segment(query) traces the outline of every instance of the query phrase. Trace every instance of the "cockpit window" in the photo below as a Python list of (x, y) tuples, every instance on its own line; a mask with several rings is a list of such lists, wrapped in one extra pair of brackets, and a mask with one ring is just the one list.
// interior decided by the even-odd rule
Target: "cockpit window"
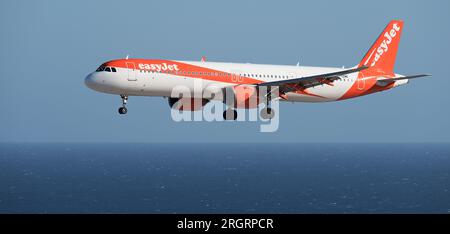
[(117, 69), (113, 67), (108, 67), (101, 65), (103, 66), (101, 66), (95, 71), (99, 72), (103, 71), (110, 72), (117, 72)]

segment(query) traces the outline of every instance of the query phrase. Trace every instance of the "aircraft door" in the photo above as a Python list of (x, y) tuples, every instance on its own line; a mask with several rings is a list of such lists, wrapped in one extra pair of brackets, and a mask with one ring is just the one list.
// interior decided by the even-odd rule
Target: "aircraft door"
[(137, 79), (137, 74), (136, 67), (134, 62), (126, 62), (127, 69), (128, 75), (128, 81), (136, 81)]
[(365, 86), (365, 77), (363, 73), (361, 72), (360, 71), (361, 75), (362, 73), (361, 78), (357, 78), (357, 82), (358, 82), (357, 86), (358, 90), (364, 90)]
[(237, 70), (232, 70), (231, 73), (231, 81), (234, 83), (241, 83), (243, 81), (243, 77), (239, 74), (241, 74), (241, 71)]

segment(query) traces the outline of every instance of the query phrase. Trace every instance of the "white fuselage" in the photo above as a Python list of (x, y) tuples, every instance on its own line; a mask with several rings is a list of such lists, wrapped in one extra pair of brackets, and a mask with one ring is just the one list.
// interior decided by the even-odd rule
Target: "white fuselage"
[[(86, 84), (91, 88), (98, 91), (113, 94), (120, 94), (134, 96), (159, 96), (170, 97), (174, 88), (180, 86), (188, 88), (193, 95), (201, 95), (205, 88), (212, 85), (220, 87), (234, 86), (242, 83), (242, 77), (246, 77), (262, 82), (266, 82), (303, 77), (318, 74), (340, 71), (344, 69), (340, 68), (296, 66), (251, 64), (208, 62), (185, 61), (167, 60), (176, 64), (184, 64), (207, 69), (228, 73), (232, 74), (220, 80), (215, 79), (214, 72), (208, 74), (207, 72), (201, 77), (196, 77), (188, 71), (165, 71), (158, 67), (152, 70), (145, 69), (145, 60), (131, 60), (127, 63), (127, 67), (115, 67), (116, 72), (111, 72), (103, 71), (91, 73), (86, 79)], [(358, 73), (353, 73), (341, 77), (341, 79), (334, 81), (332, 85), (325, 84), (309, 88), (307, 94), (290, 92), (286, 94), (288, 97), (288, 101), (297, 102), (322, 102), (339, 100), (357, 82), (357, 88), (363, 90), (368, 88), (364, 79), (357, 79)]]

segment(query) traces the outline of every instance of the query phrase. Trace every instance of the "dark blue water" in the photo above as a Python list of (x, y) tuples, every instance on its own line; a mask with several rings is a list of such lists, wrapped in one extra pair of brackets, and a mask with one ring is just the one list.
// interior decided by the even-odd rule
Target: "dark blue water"
[(0, 213), (450, 213), (450, 144), (0, 144)]

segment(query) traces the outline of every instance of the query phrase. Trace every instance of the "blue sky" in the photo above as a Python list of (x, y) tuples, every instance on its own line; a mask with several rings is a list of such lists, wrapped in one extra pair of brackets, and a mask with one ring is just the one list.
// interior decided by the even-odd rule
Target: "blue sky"
[[(2, 110), (0, 114), (0, 141), (76, 141), (93, 142), (102, 141), (125, 142), (400, 142), (419, 142), (450, 141), (449, 76), (447, 56), (450, 52), (450, 1), (444, 1), (369, 1), (154, 1), (4, 1), (0, 1), (0, 52), (0, 99)], [(211, 61), (220, 61), (283, 64), (297, 64), (319, 66), (351, 66), (358, 63), (377, 36), (391, 19), (403, 19), (405, 24), (396, 64), (396, 72), (403, 74), (432, 73), (433, 77), (416, 80), (408, 85), (385, 92), (340, 102), (316, 104), (302, 103), (281, 103), (280, 128), (276, 133), (259, 133), (259, 123), (239, 122), (172, 122), (167, 102), (164, 98), (130, 97), (128, 116), (117, 115), (120, 97), (95, 92), (84, 86), (84, 78), (104, 61), (124, 57), (129, 54), (133, 57), (190, 60), (199, 60), (204, 55)]]

